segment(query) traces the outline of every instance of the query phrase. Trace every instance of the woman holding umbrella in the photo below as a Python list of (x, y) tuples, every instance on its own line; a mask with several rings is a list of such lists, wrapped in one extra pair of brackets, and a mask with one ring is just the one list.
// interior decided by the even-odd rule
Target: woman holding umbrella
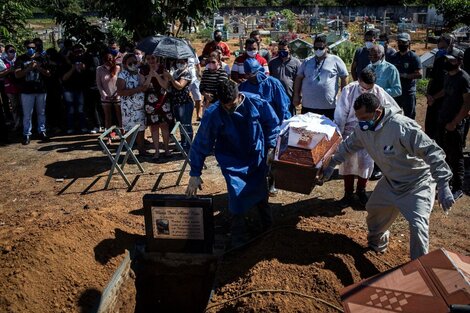
[(150, 83), (148, 79), (144, 81), (144, 77), (138, 73), (138, 61), (135, 55), (131, 53), (124, 55), (122, 62), (123, 70), (118, 74), (117, 85), (117, 93), (121, 98), (122, 126), (125, 132), (130, 131), (135, 125), (140, 124), (139, 132), (136, 138), (137, 147), (140, 155), (145, 157), (146, 153), (144, 143), (145, 120), (144, 101), (144, 93), (147, 89)]
[[(176, 69), (172, 75), (169, 71), (164, 70), (163, 75), (164, 81), (162, 86), (168, 90), (169, 99), (173, 109), (173, 113), (176, 120), (180, 121), (186, 131), (191, 139), (193, 138), (192, 118), (194, 107), (193, 101), (190, 95), (189, 84), (191, 83), (192, 77), (188, 67), (187, 59), (177, 59), (176, 64)], [(182, 136), (181, 141), (182, 147), (189, 151), (190, 145), (186, 142), (186, 138)]]
[[(175, 119), (181, 122), (190, 138), (194, 135), (191, 124), (194, 107), (193, 101), (190, 95), (190, 91), (189, 86), (192, 80), (191, 72), (188, 66), (188, 59), (196, 56), (190, 46), (183, 40), (179, 38), (164, 36), (152, 36), (143, 39), (136, 47), (147, 54), (152, 54), (158, 57), (164, 58), (166, 60), (176, 60), (176, 70), (171, 73), (167, 70), (163, 70), (162, 81), (160, 83), (161, 87), (168, 90), (168, 98), (171, 104)], [(186, 142), (186, 138), (182, 135), (181, 143), (185, 149), (189, 149), (190, 145)]]
[(145, 111), (147, 115), (147, 123), (150, 127), (153, 142), (155, 149), (155, 153), (152, 159), (156, 161), (160, 158), (159, 139), (159, 135), (160, 129), (162, 134), (164, 148), (165, 152), (164, 157), (170, 157), (169, 144), (170, 135), (169, 130), (169, 125), (173, 124), (173, 116), (167, 94), (165, 89), (160, 86), (167, 83), (161, 75), (163, 69), (162, 65), (157, 62), (157, 57), (148, 53), (145, 57), (146, 66), (143, 73), (147, 79), (150, 79), (150, 86), (145, 95)]

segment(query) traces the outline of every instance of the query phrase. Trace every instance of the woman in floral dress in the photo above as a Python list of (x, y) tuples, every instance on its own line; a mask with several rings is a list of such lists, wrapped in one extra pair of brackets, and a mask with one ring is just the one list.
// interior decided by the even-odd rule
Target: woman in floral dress
[(139, 124), (138, 134), (136, 140), (139, 155), (144, 156), (146, 155), (144, 143), (145, 122), (144, 99), (144, 93), (147, 89), (149, 85), (149, 81), (144, 81), (144, 77), (138, 72), (138, 62), (136, 56), (131, 53), (124, 55), (122, 62), (123, 70), (118, 74), (117, 85), (117, 93), (120, 97), (121, 101), (122, 125), (125, 132), (130, 131), (135, 125)]
[[(190, 85), (192, 78), (188, 65), (188, 59), (178, 59), (176, 62), (176, 69), (171, 73), (165, 69), (163, 72), (164, 81), (162, 81), (161, 86), (167, 88), (170, 101), (175, 119), (175, 120), (180, 121), (182, 125), (191, 139), (193, 138), (192, 119), (194, 108), (194, 103), (190, 95), (189, 85)], [(190, 146), (185, 137), (183, 135), (181, 139), (181, 144), (185, 150), (189, 150)]]
[(159, 139), (159, 133), (161, 129), (164, 148), (165, 152), (164, 157), (170, 157), (169, 145), (170, 133), (169, 129), (173, 122), (173, 116), (170, 104), (165, 89), (161, 87), (161, 83), (165, 83), (161, 73), (164, 71), (162, 65), (157, 62), (157, 58), (152, 55), (146, 55), (145, 59), (147, 66), (143, 73), (148, 81), (150, 78), (150, 86), (145, 95), (145, 111), (147, 115), (147, 123), (150, 127), (153, 142), (155, 149), (155, 153), (152, 159), (156, 161), (160, 158)]

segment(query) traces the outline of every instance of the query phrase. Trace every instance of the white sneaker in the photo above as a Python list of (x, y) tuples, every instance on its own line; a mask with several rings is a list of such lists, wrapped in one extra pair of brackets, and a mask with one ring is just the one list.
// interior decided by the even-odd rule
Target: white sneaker
[(99, 128), (96, 127), (94, 128), (89, 132), (92, 134), (97, 134), (99, 132)]

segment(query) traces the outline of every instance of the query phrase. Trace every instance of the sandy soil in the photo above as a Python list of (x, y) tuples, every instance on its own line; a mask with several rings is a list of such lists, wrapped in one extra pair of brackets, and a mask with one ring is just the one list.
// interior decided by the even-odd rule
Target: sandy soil
[[(175, 156), (166, 163), (143, 163), (146, 173), (139, 175), (136, 165), (130, 165), (125, 169), (134, 184), (130, 191), (119, 176), (115, 176), (107, 190), (103, 190), (110, 163), (98, 146), (96, 135), (54, 137), (50, 143), (41, 143), (35, 140), (27, 147), (17, 143), (0, 148), (0, 312), (90, 312), (96, 307), (104, 288), (123, 258), (125, 250), (144, 240), (144, 226), (142, 198), (146, 193), (183, 194), (189, 175), (184, 176), (181, 187), (175, 185), (182, 158)], [(224, 256), (218, 271), (215, 293), (210, 304), (216, 304), (250, 290), (261, 289), (285, 289), (317, 297), (340, 307), (339, 291), (346, 286), (384, 270), (408, 261), (409, 238), (407, 222), (400, 218), (393, 224), (390, 248), (386, 254), (378, 255), (365, 251), (366, 239), (365, 212), (357, 208), (340, 209), (335, 202), (343, 196), (342, 180), (334, 180), (318, 187), (308, 196), (281, 191), (271, 200), (277, 228), (244, 249)], [(436, 205), (431, 217), (431, 251), (441, 247), (468, 255), (470, 251), (468, 222), (470, 197), (466, 194), (455, 206), (447, 218)], [(224, 312), (335, 312), (336, 310), (317, 301), (290, 294), (257, 293), (209, 310)], [(203, 172), (204, 188), (201, 194), (215, 196), (215, 210), (224, 210), (227, 206), (225, 183), (214, 158), (207, 159), (208, 169)], [(424, 103), (421, 97), (418, 104), (418, 121), (423, 121)], [(372, 192), (375, 183), (371, 182), (367, 189)]]

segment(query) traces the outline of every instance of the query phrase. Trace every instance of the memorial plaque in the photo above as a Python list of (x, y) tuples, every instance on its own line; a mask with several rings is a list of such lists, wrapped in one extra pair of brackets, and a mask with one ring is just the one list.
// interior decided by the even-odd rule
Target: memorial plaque
[(212, 253), (213, 243), (214, 239), (213, 232), (213, 223), (212, 198), (187, 198), (182, 195), (164, 195), (148, 194), (143, 197), (144, 207), (145, 223), (147, 242), (147, 251), (160, 252), (201, 253)]
[(153, 231), (154, 238), (167, 239), (181, 239), (204, 240), (204, 235), (203, 208), (193, 207), (151, 207)]

